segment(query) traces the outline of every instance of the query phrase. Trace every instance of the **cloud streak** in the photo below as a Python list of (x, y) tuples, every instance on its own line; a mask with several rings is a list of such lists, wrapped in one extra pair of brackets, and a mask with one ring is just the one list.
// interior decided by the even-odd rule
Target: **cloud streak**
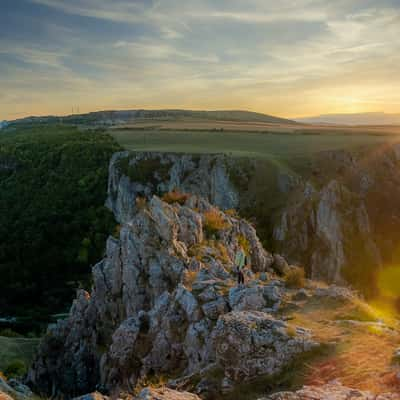
[[(290, 117), (317, 113), (377, 111), (399, 112), (400, 77), (397, 72), (400, 59), (400, 6), (396, 0), (383, 0), (378, 3), (368, 0), (301, 0), (293, 1), (251, 0), (245, 3), (238, 0), (166, 0), (160, 1), (100, 0), (5, 0), (5, 11), (0, 19), (0, 74), (2, 119), (15, 114), (33, 114), (68, 113), (72, 105), (81, 104), (81, 110), (145, 107), (243, 108)], [(24, 20), (23, 31), (18, 28)]]

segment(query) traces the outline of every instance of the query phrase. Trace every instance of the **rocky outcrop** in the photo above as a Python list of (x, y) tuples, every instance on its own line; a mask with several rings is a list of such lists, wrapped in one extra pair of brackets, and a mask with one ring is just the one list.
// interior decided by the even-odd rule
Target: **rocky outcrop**
[(363, 400), (396, 400), (400, 399), (400, 395), (396, 393), (392, 393), (375, 395), (370, 392), (367, 392), (349, 388), (342, 386), (340, 383), (335, 382), (321, 386), (304, 386), (301, 390), (294, 392), (284, 392), (276, 393), (267, 397), (258, 400), (335, 400), (350, 400), (354, 399)]
[(201, 196), (222, 209), (240, 209), (242, 214), (255, 219), (262, 233), (262, 239), (271, 243), (271, 250), (281, 254), (291, 263), (306, 266), (308, 277), (340, 284), (350, 282), (366, 288), (372, 274), (386, 262), (391, 263), (398, 258), (396, 250), (400, 242), (397, 226), (400, 219), (399, 201), (400, 197), (399, 146), (395, 144), (378, 151), (367, 149), (354, 153), (339, 150), (322, 152), (304, 162), (307, 167), (300, 174), (285, 168), (278, 168), (267, 160), (234, 159), (223, 155), (200, 155), (120, 152), (114, 155), (110, 164), (108, 205), (120, 223), (128, 221), (136, 211), (138, 197), (150, 199), (153, 194), (159, 195), (175, 189)]
[(239, 198), (238, 189), (234, 185), (230, 174), (234, 173), (238, 175), (243, 174), (235, 164), (233, 160), (221, 155), (188, 155), (165, 153), (131, 153), (126, 151), (114, 154), (110, 162), (107, 206), (111, 209), (119, 222), (125, 222), (132, 218), (136, 210), (136, 197), (150, 198), (154, 194), (159, 194), (178, 189), (183, 192), (199, 195), (221, 209), (230, 209), (239, 207)]
[(294, 189), (290, 191), (282, 202), (279, 211), (274, 215), (273, 234), (275, 250), (281, 252), (293, 263), (297, 262), (307, 266), (310, 277), (331, 282), (342, 283), (346, 280), (364, 289), (370, 285), (371, 277), (383, 265), (398, 262), (399, 256), (397, 250), (400, 239), (397, 227), (400, 217), (399, 198), (400, 200), (399, 144), (386, 145), (380, 148), (366, 148), (356, 152), (336, 151), (322, 152), (309, 160), (309, 172), (304, 174)]
[(225, 376), (232, 381), (241, 381), (265, 375), (272, 377), (278, 374), (291, 363), (296, 355), (310, 351), (317, 344), (312, 342), (310, 332), (300, 329), (292, 333), (288, 331), (286, 323), (262, 312), (249, 311), (247, 312), (232, 312), (220, 317), (213, 333), (216, 344), (217, 361), (222, 367), (225, 372)]
[(332, 180), (318, 192), (314, 192), (311, 197), (303, 196), (292, 205), (288, 204), (280, 216), (280, 222), (274, 227), (274, 237), (278, 247), (290, 258), (300, 257), (299, 262), (307, 266), (311, 278), (331, 282), (344, 283), (343, 269), (354, 263), (355, 256), (362, 254), (370, 265), (374, 265), (378, 268), (381, 263), (379, 251), (373, 239), (368, 216), (364, 203), (336, 180)]
[[(73, 396), (91, 392), (97, 388), (103, 393), (118, 394), (120, 390), (131, 392), (144, 381), (159, 376), (185, 376), (197, 374), (213, 365), (222, 373), (216, 389), (228, 380), (234, 383), (249, 379), (255, 375), (273, 376), (289, 365), (298, 354), (308, 351), (315, 345), (309, 333), (302, 330), (289, 332), (286, 323), (275, 318), (270, 314), (277, 311), (284, 297), (284, 288), (281, 281), (269, 279), (258, 280), (255, 274), (262, 273), (273, 276), (272, 266), (274, 259), (261, 245), (254, 229), (249, 223), (218, 210), (203, 199), (193, 196), (183, 205), (166, 203), (155, 196), (136, 211), (135, 215), (121, 226), (119, 238), (109, 238), (105, 258), (93, 268), (93, 288), (90, 294), (80, 289), (73, 304), (68, 318), (50, 327), (40, 346), (38, 354), (28, 374), (28, 381), (38, 392), (54, 396), (58, 394)], [(236, 277), (233, 260), (240, 242), (251, 250), (251, 268), (247, 272), (247, 286), (236, 289)], [(209, 215), (221, 222), (218, 229), (209, 230)], [(202, 393), (206, 389), (204, 379), (197, 390)]]

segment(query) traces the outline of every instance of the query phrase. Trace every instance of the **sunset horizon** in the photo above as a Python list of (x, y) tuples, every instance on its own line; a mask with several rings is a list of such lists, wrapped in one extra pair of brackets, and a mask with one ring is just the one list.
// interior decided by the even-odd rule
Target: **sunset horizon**
[(0, 52), (1, 118), (10, 120), (31, 115), (68, 115), (75, 106), (83, 113), (101, 110), (137, 109), (247, 110), (288, 118), (308, 117), (323, 114), (377, 112), (400, 113), (400, 80), (398, 73), (400, 42), (400, 5), (394, 0), (378, 2), (353, 0), (334, 4), (327, 1), (302, 0), (295, 3), (286, 0), (277, 5), (272, 2), (253, 0), (244, 4), (238, 1), (206, 1), (181, 3), (175, 0), (163, 2), (119, 0), (115, 2), (83, 0), (5, 0), (0, 17)]

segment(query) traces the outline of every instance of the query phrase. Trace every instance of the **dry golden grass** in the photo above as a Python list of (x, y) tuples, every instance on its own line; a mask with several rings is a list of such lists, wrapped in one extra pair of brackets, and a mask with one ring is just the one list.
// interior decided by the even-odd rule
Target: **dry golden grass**
[(224, 244), (220, 241), (210, 239), (212, 240), (204, 240), (202, 243), (191, 246), (188, 250), (188, 255), (191, 257), (195, 257), (197, 260), (202, 261), (206, 258), (211, 256), (225, 264), (227, 264), (231, 262), (228, 251)]
[(305, 274), (304, 269), (303, 269), (299, 267), (293, 267), (286, 273), (285, 278), (286, 285), (290, 288), (301, 288), (305, 286)]
[(221, 212), (215, 209), (210, 209), (204, 213), (204, 218), (203, 222), (204, 228), (208, 236), (214, 235), (215, 234), (220, 231), (228, 228), (229, 227), (229, 223), (224, 219)]
[(168, 203), (169, 204), (177, 203), (181, 205), (183, 205), (190, 196), (189, 194), (180, 192), (176, 190), (165, 193), (162, 197), (162, 200)]
[(144, 388), (149, 387), (156, 389), (160, 388), (165, 386), (170, 378), (169, 376), (161, 374), (157, 374), (151, 377), (141, 378), (140, 378), (137, 383), (134, 390), (133, 391), (133, 395), (138, 396)]
[[(399, 382), (395, 376), (400, 371), (400, 367), (393, 364), (392, 359), (394, 351), (400, 344), (399, 331), (384, 329), (375, 323), (366, 321), (364, 311), (360, 312), (360, 305), (356, 303), (342, 305), (327, 301), (308, 303), (303, 309), (294, 313), (292, 323), (312, 330), (314, 339), (322, 343), (336, 343), (334, 350), (322, 358), (309, 361), (303, 372), (303, 384), (318, 385), (326, 383), (337, 378), (344, 385), (379, 394), (386, 392), (395, 392), (400, 390)], [(354, 323), (348, 323), (339, 321), (346, 315), (353, 318)]]
[(237, 210), (233, 209), (227, 209), (226, 211), (225, 209), (225, 214), (232, 217), (237, 217), (239, 216)]
[(198, 271), (192, 271), (186, 270), (184, 273), (183, 278), (183, 282), (184, 286), (188, 289), (192, 289), (192, 286), (197, 277)]

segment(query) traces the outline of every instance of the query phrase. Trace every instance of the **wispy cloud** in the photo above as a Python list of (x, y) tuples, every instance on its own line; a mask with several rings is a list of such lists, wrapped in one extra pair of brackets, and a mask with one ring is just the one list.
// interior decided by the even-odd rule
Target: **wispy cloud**
[(382, 0), (378, 4), (371, 0), (341, 0), (333, 2), (326, 0), (250, 0), (246, 2), (239, 0), (113, 0), (15, 0), (16, 7), (10, 2), (0, 19), (0, 84), (2, 88), (1, 108), (4, 113), (63, 113), (79, 100), (81, 109), (147, 107), (244, 108), (287, 116), (343, 111), (350, 105), (358, 111), (370, 111), (386, 103), (387, 111), (397, 111), (400, 89), (400, 78), (397, 71), (400, 60), (400, 4), (395, 0)]

